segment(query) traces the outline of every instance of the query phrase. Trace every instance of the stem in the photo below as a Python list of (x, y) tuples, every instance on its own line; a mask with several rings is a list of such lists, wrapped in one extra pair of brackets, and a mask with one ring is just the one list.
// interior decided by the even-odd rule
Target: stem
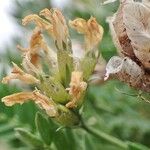
[(114, 145), (118, 146), (123, 149), (127, 149), (128, 147), (128, 145), (124, 142), (114, 137), (103, 132), (99, 130), (98, 132), (95, 130), (85, 125), (85, 124), (82, 119), (82, 126), (81, 127), (89, 133), (95, 136), (95, 137), (103, 139), (108, 142)]

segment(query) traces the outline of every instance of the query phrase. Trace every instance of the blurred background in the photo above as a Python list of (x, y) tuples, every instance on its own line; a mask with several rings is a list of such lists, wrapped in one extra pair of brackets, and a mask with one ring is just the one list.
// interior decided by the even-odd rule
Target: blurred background
[[(108, 25), (106, 22), (106, 18), (111, 15), (117, 10), (119, 3), (118, 1), (105, 5), (101, 5), (102, 1), (98, 0), (25, 0), (6, 0), (4, 1), (0, 1), (0, 73), (0, 81), (10, 70), (12, 61), (18, 64), (21, 62), (20, 52), (16, 50), (16, 45), (20, 43), (23, 47), (27, 46), (32, 27), (30, 26), (24, 28), (21, 24), (21, 20), (27, 15), (33, 13), (37, 13), (44, 8), (59, 7), (63, 12), (63, 13), (67, 20), (81, 17), (88, 20), (93, 15), (104, 28), (104, 37), (99, 48), (104, 59), (108, 61), (110, 57), (117, 54), (111, 38)], [(138, 91), (132, 89), (126, 85), (118, 81), (113, 80), (102, 84), (96, 85), (92, 85), (88, 90), (87, 99), (84, 106), (83, 113), (86, 123), (96, 129), (101, 130), (118, 138), (125, 141), (130, 141), (140, 143), (150, 148), (150, 105), (137, 96), (138, 95)], [(21, 127), (29, 129), (32, 133), (36, 133), (34, 120), (37, 109), (35, 105), (31, 102), (24, 104), (21, 106), (17, 105), (11, 108), (5, 107), (3, 103), (0, 102), (0, 150), (11, 150), (20, 149), (18, 150), (28, 149), (24, 143), (17, 137), (14, 128)], [(80, 135), (81, 140), (76, 139), (75, 149), (87, 150), (91, 148), (93, 150), (114, 150), (118, 149), (117, 147), (113, 146), (102, 140), (97, 139), (89, 135), (84, 137), (85, 134), (79, 134), (80, 131), (74, 134)], [(18, 82), (14, 82), (9, 85), (0, 84), (0, 99), (5, 96), (17, 92), (22, 91), (22, 88), (31, 88), (29, 87), (25, 87)], [(71, 30), (70, 33), (72, 38), (77, 41), (80, 41), (80, 36)], [(72, 148), (68, 149), (59, 146), (57, 149), (73, 150)], [(146, 98), (150, 97), (147, 93)]]

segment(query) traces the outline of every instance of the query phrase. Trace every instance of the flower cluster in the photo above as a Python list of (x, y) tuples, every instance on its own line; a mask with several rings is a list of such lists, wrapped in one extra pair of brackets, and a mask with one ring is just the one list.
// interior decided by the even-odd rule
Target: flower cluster
[[(40, 12), (40, 15), (33, 14), (26, 16), (23, 20), (23, 25), (26, 25), (31, 22), (35, 24), (35, 27), (31, 36), (30, 43), (28, 48), (24, 48), (18, 45), (18, 48), (22, 53), (23, 60), (21, 65), (23, 69), (20, 68), (17, 64), (13, 63), (13, 68), (10, 74), (3, 78), (2, 82), (6, 84), (7, 83), (14, 79), (18, 79), (26, 84), (32, 84), (35, 86), (35, 90), (31, 92), (30, 91), (22, 92), (7, 96), (2, 99), (6, 106), (11, 106), (18, 103), (21, 104), (29, 100), (33, 101), (51, 117), (60, 123), (67, 126), (78, 124), (79, 120), (78, 115), (76, 115), (74, 110), (78, 110), (81, 106), (84, 100), (84, 96), (88, 85), (88, 80), (94, 69), (98, 58), (98, 51), (97, 47), (102, 38), (103, 34), (103, 28), (97, 23), (96, 19), (92, 17), (87, 21), (83, 19), (79, 18), (69, 22), (70, 26), (71, 27), (79, 32), (79, 33), (84, 34), (85, 43), (84, 48), (84, 57), (80, 58), (73, 57), (73, 51), (70, 38), (67, 24), (65, 19), (61, 12), (57, 9), (45, 9)], [(56, 46), (56, 50), (52, 50), (48, 45), (44, 38), (46, 32), (53, 40)]]

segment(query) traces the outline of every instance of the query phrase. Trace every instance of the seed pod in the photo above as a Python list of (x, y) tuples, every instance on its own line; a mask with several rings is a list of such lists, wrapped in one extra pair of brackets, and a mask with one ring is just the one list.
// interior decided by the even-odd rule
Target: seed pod
[(133, 61), (128, 57), (120, 58), (122, 57), (115, 56), (111, 58), (108, 63), (106, 67), (106, 74), (105, 81), (108, 78), (110, 74), (114, 74), (118, 79), (129, 84), (130, 86), (138, 88), (141, 86), (142, 82), (142, 78), (144, 74), (144, 72), (141, 68), (140, 66), (139, 66)]
[(128, 3), (124, 6), (123, 13), (123, 19), (125, 26), (127, 34), (131, 42), (132, 48), (133, 46), (134, 53), (143, 65), (146, 70), (150, 70), (150, 8), (146, 6), (139, 2), (130, 2), (132, 3)]
[(112, 37), (113, 37), (113, 40), (120, 56), (121, 55), (127, 56), (133, 59), (135, 58), (135, 57), (132, 46), (130, 42), (130, 39), (128, 37), (124, 23), (123, 18), (123, 9), (126, 2), (126, 1), (122, 2), (121, 2), (118, 10), (114, 15), (113, 17), (109, 17), (107, 20), (109, 24)]

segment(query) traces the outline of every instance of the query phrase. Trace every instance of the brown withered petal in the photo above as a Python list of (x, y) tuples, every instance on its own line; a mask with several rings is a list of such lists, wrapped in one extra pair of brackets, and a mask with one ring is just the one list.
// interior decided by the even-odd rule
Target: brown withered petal
[(56, 105), (53, 101), (54, 100), (52, 100), (46, 96), (42, 94), (37, 90), (36, 90), (33, 92), (34, 96), (34, 100), (37, 105), (42, 109), (44, 109), (49, 116), (53, 117), (58, 115), (58, 114), (57, 110)]
[(45, 54), (45, 56), (47, 59), (49, 63), (51, 63), (49, 59), (50, 52), (51, 52), (41, 33), (41, 31), (37, 26), (34, 30), (30, 40), (30, 44), (29, 48), (23, 48), (20, 46), (18, 46), (18, 50), (19, 48), (23, 53), (23, 65), (25, 69), (29, 72), (34, 72), (38, 74), (38, 72), (42, 72), (41, 62), (40, 51), (43, 50)]
[(57, 115), (57, 109), (54, 102), (50, 99), (44, 95), (43, 95), (37, 90), (36, 90), (32, 92), (22, 92), (10, 95), (3, 98), (2, 97), (2, 102), (4, 102), (6, 106), (11, 106), (15, 104), (22, 104), (30, 100), (34, 101), (41, 109), (44, 109), (49, 116), (53, 117)]
[(32, 60), (30, 60), (33, 65), (37, 67), (41, 67), (40, 66), (39, 60), (40, 61), (39, 53), (42, 43), (43, 39), (41, 33), (41, 32), (38, 28), (34, 28), (36, 29), (34, 30), (30, 40), (30, 47), (28, 48), (23, 48), (20, 46), (19, 45), (17, 46), (19, 50), (21, 50), (23, 53), (25, 57), (26, 54), (30, 55), (30, 59)]
[(70, 26), (76, 30), (78, 31), (76, 32), (78, 32), (85, 35), (85, 49), (88, 51), (93, 49), (97, 47), (98, 43), (101, 41), (103, 34), (103, 28), (99, 25), (94, 17), (92, 17), (87, 21), (81, 18), (78, 18), (72, 21), (69, 21)]
[(27, 16), (22, 20), (22, 24), (25, 25), (26, 25), (31, 22), (34, 22), (38, 28), (39, 27), (40, 29), (44, 29), (47, 30), (52, 29), (52, 25), (48, 22), (37, 15), (36, 14), (32, 14)]
[(47, 31), (49, 35), (53, 36), (53, 28), (52, 24), (44, 19), (43, 19), (37, 15), (36, 14), (32, 14), (27, 16), (22, 20), (22, 24), (25, 25), (26, 25), (31, 22), (35, 23), (37, 27), (41, 30), (46, 30)]
[(22, 104), (27, 101), (34, 98), (33, 93), (31, 92), (22, 92), (14, 94), (4, 97), (3, 99), (2, 97), (2, 103), (3, 101), (5, 105), (8, 106), (14, 106), (12, 105), (19, 103), (17, 104)]
[(13, 66), (14, 66), (12, 71), (11, 74), (3, 78), (2, 83), (6, 83), (5, 84), (9, 82), (10, 80), (14, 79), (18, 79), (23, 82), (29, 84), (39, 83), (39, 80), (35, 78), (35, 77), (31, 75), (26, 73), (14, 63), (13, 62)]
[(43, 9), (40, 13), (39, 12), (40, 16), (44, 16), (48, 21), (53, 22), (52, 16), (52, 12), (48, 9), (47, 8)]
[(87, 28), (87, 21), (86, 20), (81, 18), (78, 18), (72, 21), (70, 19), (69, 24), (69, 25), (76, 30), (77, 30), (78, 34), (79, 33), (85, 34), (88, 29)]
[(87, 49), (91, 49), (95, 48), (102, 39), (103, 34), (103, 30), (102, 26), (99, 25), (94, 17), (91, 17), (87, 22), (88, 29), (89, 33), (87, 34), (88, 38), (87, 36), (87, 43), (86, 41), (87, 47)]
[(60, 10), (56, 9), (47, 10), (49, 9), (45, 9), (41, 11), (40, 14), (41, 15), (43, 16), (50, 21), (53, 27), (53, 33), (52, 37), (57, 41), (57, 46), (61, 49), (63, 49), (63, 42), (66, 43), (67, 46), (68, 34), (68, 29), (65, 19)]
[[(42, 73), (42, 70), (36, 67), (35, 66), (35, 65), (31, 63), (31, 56), (30, 52), (29, 52), (25, 53), (25, 55), (23, 57), (23, 59), (22, 64), (24, 68), (27, 72), (32, 73), (38, 74)], [(39, 64), (40, 66), (40, 63)]]
[(40, 68), (41, 66), (40, 62), (40, 58), (39, 54), (40, 50), (43, 40), (43, 38), (41, 34), (41, 32), (38, 28), (36, 29), (35, 29), (32, 35), (30, 42), (30, 46), (29, 50), (31, 59), (31, 62), (35, 67)]
[(83, 81), (83, 76), (82, 72), (76, 71), (72, 72), (72, 73), (70, 85), (70, 86), (71, 87), (66, 89), (69, 90), (69, 94), (70, 94), (72, 98), (71, 101), (66, 104), (66, 107), (71, 108), (76, 107), (76, 104), (79, 99), (80, 101), (80, 97), (81, 97), (83, 92), (85, 91), (87, 87), (87, 83)]

